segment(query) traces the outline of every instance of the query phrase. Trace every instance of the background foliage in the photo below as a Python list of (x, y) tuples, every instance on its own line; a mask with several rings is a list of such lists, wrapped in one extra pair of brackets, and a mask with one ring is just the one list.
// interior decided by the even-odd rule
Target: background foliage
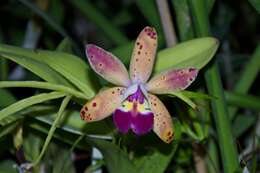
[[(184, 172), (211, 173), (231, 173), (244, 171), (255, 173), (259, 171), (259, 148), (260, 124), (259, 113), (260, 107), (259, 78), (258, 74), (260, 65), (259, 22), (260, 4), (258, 0), (221, 1), (209, 0), (170, 0), (166, 1), (144, 0), (96, 0), (9, 0), (0, 2), (0, 140), (0, 173), (27, 172), (53, 173), (66, 172), (84, 173), (98, 171), (117, 173), (129, 172), (156, 173), (171, 172), (180, 173)], [(169, 145), (163, 143), (153, 133), (139, 138), (132, 134), (122, 135), (117, 132), (110, 118), (96, 123), (87, 124), (80, 119), (79, 112), (82, 105), (108, 83), (92, 72), (85, 59), (84, 43), (94, 43), (112, 52), (128, 66), (134, 41), (139, 32), (147, 25), (155, 27), (159, 34), (159, 48), (154, 73), (169, 67), (183, 67), (193, 65), (201, 69), (198, 79), (188, 90), (180, 93), (172, 93), (169, 98), (163, 95), (162, 99), (173, 116), (175, 127), (175, 140)], [(210, 63), (204, 67), (217, 49), (216, 39), (204, 38), (198, 42), (194, 41), (175, 46), (172, 44), (207, 36), (216, 37), (220, 44), (216, 55)], [(97, 160), (92, 148), (98, 148), (103, 156)], [(165, 29), (176, 31), (169, 34)], [(161, 18), (165, 14), (171, 18)], [(176, 39), (172, 42), (169, 38)]]

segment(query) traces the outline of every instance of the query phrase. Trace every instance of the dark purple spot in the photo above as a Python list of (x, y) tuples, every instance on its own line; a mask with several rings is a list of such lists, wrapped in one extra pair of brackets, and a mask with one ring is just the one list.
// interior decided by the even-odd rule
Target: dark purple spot
[(97, 103), (95, 102), (93, 102), (92, 106), (95, 107), (96, 107)]

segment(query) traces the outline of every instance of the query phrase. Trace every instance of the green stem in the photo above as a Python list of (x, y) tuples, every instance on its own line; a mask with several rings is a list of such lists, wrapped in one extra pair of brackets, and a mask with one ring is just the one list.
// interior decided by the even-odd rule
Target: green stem
[(68, 87), (62, 85), (50, 83), (48, 82), (30, 81), (1, 81), (0, 84), (0, 88), (20, 87), (28, 87), (35, 88), (46, 89), (60, 91), (65, 93), (70, 94), (76, 97), (84, 99), (89, 99), (86, 95), (80, 92)]
[[(232, 134), (232, 132), (228, 114), (226, 101), (225, 99), (221, 81), (216, 62), (210, 66), (205, 73), (205, 77), (208, 90), (210, 95), (217, 96), (218, 99), (211, 100), (211, 104), (213, 111), (213, 116), (215, 121), (214, 121), (216, 125), (217, 131), (218, 144), (220, 149), (224, 171), (226, 173), (234, 173), (239, 167), (238, 156), (235, 143)], [(197, 36), (206, 36), (210, 35), (208, 16), (206, 9), (205, 2), (204, 0), (189, 0), (193, 17), (196, 32)]]
[(49, 131), (43, 147), (40, 154), (39, 155), (34, 162), (33, 165), (37, 165), (39, 163), (43, 156), (50, 142), (55, 131), (62, 116), (65, 109), (69, 102), (71, 98), (71, 96), (66, 96), (63, 100), (61, 104), (60, 108), (57, 114), (57, 116), (51, 127)]

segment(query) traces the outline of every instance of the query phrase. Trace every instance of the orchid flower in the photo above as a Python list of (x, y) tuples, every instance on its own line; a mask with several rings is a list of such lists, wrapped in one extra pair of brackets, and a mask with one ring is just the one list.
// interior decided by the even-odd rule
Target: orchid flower
[(115, 125), (121, 133), (127, 133), (131, 129), (135, 134), (140, 135), (146, 134), (153, 129), (160, 139), (167, 143), (171, 142), (174, 136), (172, 119), (168, 111), (164, 105), (155, 94), (165, 94), (182, 90), (186, 88), (193, 82), (196, 77), (198, 72), (195, 68), (177, 69), (169, 69), (158, 74), (151, 78), (149, 82), (147, 82), (152, 72), (157, 48), (157, 34), (154, 28), (150, 27), (145, 27), (141, 32), (136, 40), (130, 63), (129, 75), (124, 65), (116, 56), (93, 44), (86, 45), (86, 53), (89, 63), (94, 71), (102, 77), (113, 84), (118, 86), (107, 89), (100, 92), (91, 100), (84, 105), (80, 113), (82, 119), (88, 122), (92, 122), (101, 120), (113, 114), (113, 120)]

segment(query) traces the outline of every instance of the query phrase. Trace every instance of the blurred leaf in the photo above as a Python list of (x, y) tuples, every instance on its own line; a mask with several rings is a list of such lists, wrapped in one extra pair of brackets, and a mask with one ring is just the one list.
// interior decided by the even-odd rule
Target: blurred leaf
[(238, 107), (251, 109), (260, 110), (260, 98), (258, 97), (252, 96), (250, 95), (240, 94), (232, 92), (227, 92), (226, 90), (225, 95), (226, 99), (228, 103), (228, 104), (238, 106)]
[(13, 114), (23, 109), (35, 104), (43, 102), (49, 100), (60, 98), (65, 96), (65, 94), (60, 92), (52, 92), (50, 93), (46, 93), (40, 94), (24, 99), (20, 100), (5, 108), (0, 111), (0, 124), (3, 125), (4, 125), (17, 118), (19, 114)]
[(234, 122), (232, 124), (232, 131), (235, 138), (239, 138), (242, 134), (256, 123), (256, 117), (252, 116), (242, 115), (238, 115), (234, 120)]
[(162, 143), (158, 142), (153, 149), (149, 149), (149, 152), (143, 156), (138, 158), (137, 156), (134, 160), (134, 161), (138, 169), (138, 172), (145, 173), (164, 173), (166, 169), (171, 161), (178, 147), (180, 138), (181, 136), (181, 125), (178, 120), (174, 121), (174, 141), (169, 144)]
[(248, 0), (253, 7), (255, 8), (258, 13), (260, 13), (260, 1), (258, 0)]
[(0, 173), (17, 173), (17, 168), (15, 168), (15, 165), (18, 165), (14, 162), (16, 161), (8, 160), (3, 160), (1, 161), (0, 162)]
[(218, 42), (219, 41), (214, 38), (210, 37), (205, 37), (207, 38), (200, 38), (178, 44), (174, 47), (165, 49), (159, 52), (158, 55), (155, 65), (155, 69), (154, 67), (155, 72), (159, 72), (159, 71), (171, 68), (188, 68), (193, 67), (199, 69), (203, 67), (211, 60), (215, 53), (217, 49), (219, 44)]
[(87, 138), (87, 142), (92, 145), (99, 149), (103, 155), (107, 168), (110, 173), (121, 173), (126, 172), (137, 173), (137, 170), (133, 163), (130, 161), (126, 153), (125, 153), (116, 145), (110, 142), (103, 140)]
[(65, 52), (68, 53), (72, 53), (73, 52), (72, 48), (72, 44), (69, 38), (67, 37), (65, 38), (64, 38), (58, 46), (56, 50), (59, 51)]
[(156, 28), (157, 32), (161, 32), (161, 23), (159, 14), (157, 10), (157, 6), (156, 5), (155, 0), (137, 0), (136, 3), (139, 9), (143, 14), (146, 19), (149, 23), (150, 25)]
[(26, 160), (31, 161), (29, 162), (33, 162), (37, 157), (39, 155), (43, 140), (42, 139), (40, 136), (33, 133), (25, 133), (27, 134), (24, 138), (23, 146), (23, 150), (25, 155)]
[(10, 133), (14, 130), (15, 130), (15, 129), (18, 124), (16, 121), (15, 123), (13, 123), (0, 127), (0, 139)]
[(215, 3), (215, 0), (205, 0), (206, 1), (206, 5), (208, 14), (209, 16), (211, 12)]
[[(260, 67), (260, 44), (258, 44), (252, 56), (249, 61), (244, 68), (244, 69), (240, 75), (240, 77), (234, 88), (234, 92), (242, 94), (246, 94), (249, 90), (251, 86), (252, 86), (258, 75)], [(229, 108), (230, 115), (231, 121), (233, 117), (234, 118), (236, 112), (238, 108)]]
[(15, 102), (16, 100), (16, 98), (8, 91), (4, 89), (0, 88), (0, 97), (1, 95), (0, 100), (0, 108), (3, 107), (5, 107)]
[(189, 40), (193, 38), (194, 37), (194, 33), (192, 25), (192, 20), (190, 14), (190, 12), (188, 4), (188, 0), (171, 0), (172, 3), (175, 11), (176, 17), (176, 21), (179, 34), (180, 40), (183, 41)]
[(68, 35), (64, 29), (56, 22), (55, 23), (54, 19), (45, 12), (36, 6), (35, 4), (28, 0), (17, 0), (19, 1), (34, 12), (35, 13), (41, 17), (55, 30), (64, 37), (68, 37)]
[(128, 42), (128, 40), (124, 33), (122, 32), (115, 26), (109, 21), (111, 20), (107, 18), (94, 6), (93, 6), (89, 0), (70, 0), (70, 3), (74, 6), (75, 6), (77, 10), (79, 10), (82, 14), (84, 16), (92, 22), (96, 24), (100, 30), (101, 29), (115, 44), (120, 45), (124, 43)]
[[(49, 172), (56, 173), (75, 173), (75, 170), (72, 158), (70, 155), (68, 155), (70, 151), (69, 151), (67, 147), (61, 147), (59, 144), (51, 143), (48, 150), (46, 152), (45, 161), (46, 165), (52, 167), (52, 170)], [(68, 158), (68, 159), (65, 158), (69, 157)], [(56, 164), (53, 164), (54, 163)]]

